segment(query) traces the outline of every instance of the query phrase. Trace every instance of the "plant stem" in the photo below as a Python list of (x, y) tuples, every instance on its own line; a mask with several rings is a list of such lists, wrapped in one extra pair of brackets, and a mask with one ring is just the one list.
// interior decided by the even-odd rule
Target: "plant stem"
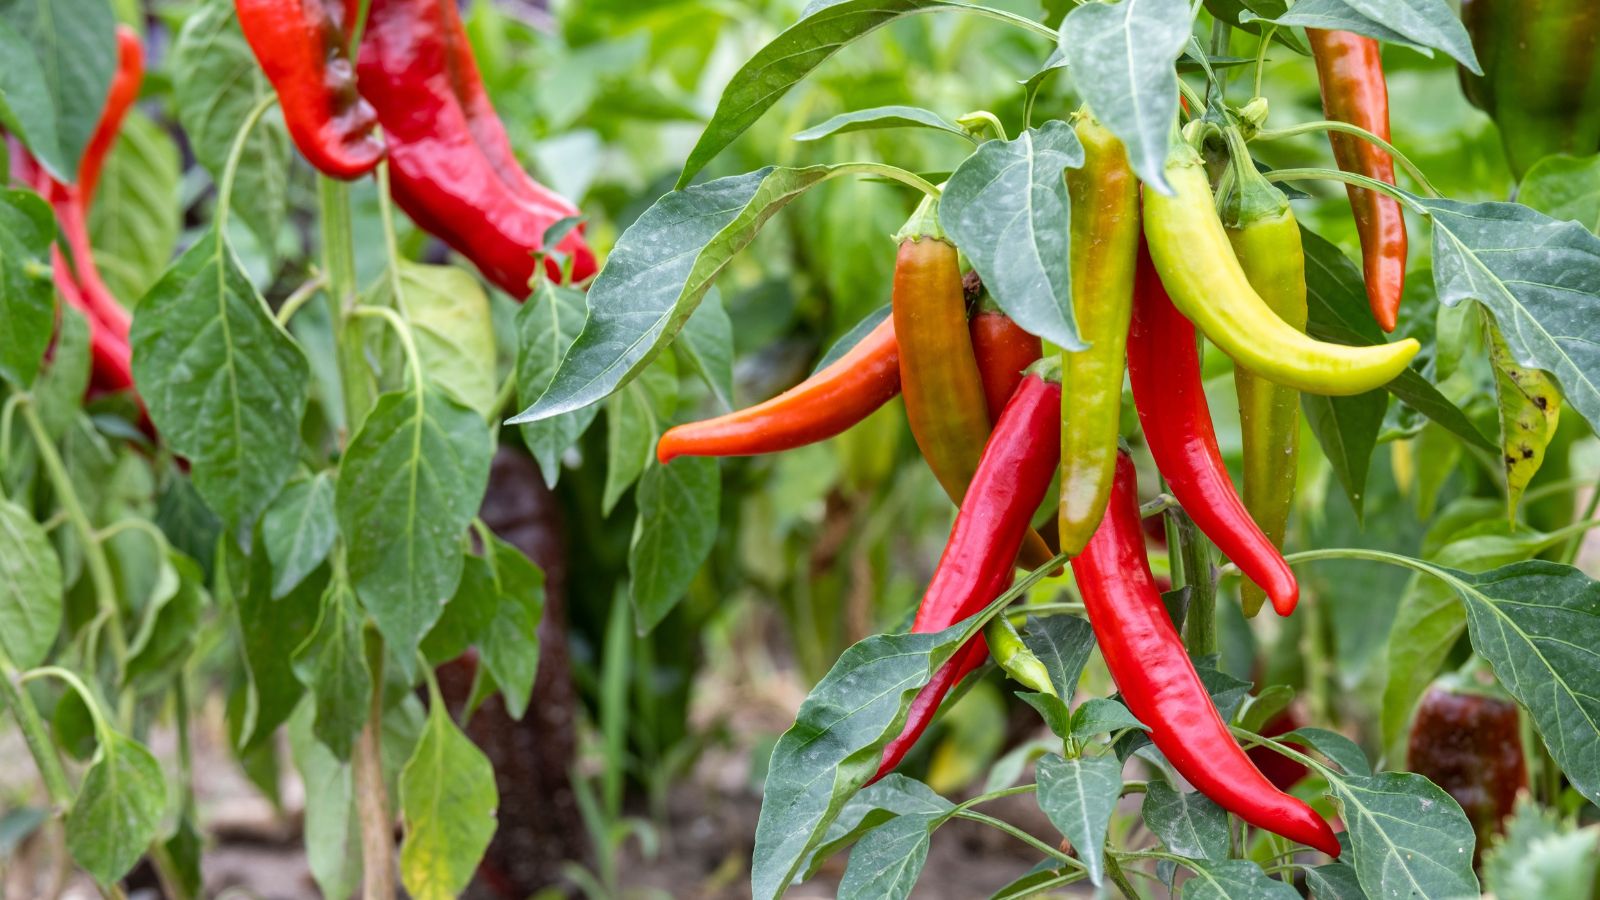
[(64, 768), (35, 705), (21, 684), (19, 673), (10, 658), (0, 650), (0, 701), (12, 711), (27, 746), (36, 764), (52, 805), (58, 814), (68, 809), (73, 801), (73, 793)]
[(346, 328), (346, 315), (357, 303), (356, 277), (347, 184), (322, 176), (318, 181), (319, 212), (323, 266), (327, 283), (326, 290), (340, 377), (346, 435), (353, 432), (373, 402), (374, 386), (362, 353), (362, 344), (359, 333)]
[(1049, 845), (1008, 822), (967, 809), (955, 813), (954, 817), (987, 824), (1014, 837), (1046, 855), (1075, 868), (1085, 868), (1083, 863), (1057, 848)]
[(1183, 586), (1190, 588), (1189, 604), (1183, 627), (1184, 642), (1191, 655), (1198, 657), (1216, 653), (1218, 646), (1215, 612), (1217, 580), (1213, 565), (1210, 544), (1188, 516), (1180, 509), (1175, 508), (1171, 510), (1172, 520), (1176, 524), (1183, 575)]
[(381, 744), (382, 725), (383, 669), (384, 658), (380, 641), (372, 641), (369, 650), (373, 686), (367, 719), (360, 734), (355, 748), (354, 771), (358, 796), (358, 815), (361, 823), (363, 872), (363, 900), (392, 900), (396, 896), (393, 825), (382, 767)]
[(1112, 881), (1128, 900), (1139, 900), (1139, 894), (1127, 879), (1120, 866), (1112, 854), (1108, 851), (1103, 854), (1107, 873)]

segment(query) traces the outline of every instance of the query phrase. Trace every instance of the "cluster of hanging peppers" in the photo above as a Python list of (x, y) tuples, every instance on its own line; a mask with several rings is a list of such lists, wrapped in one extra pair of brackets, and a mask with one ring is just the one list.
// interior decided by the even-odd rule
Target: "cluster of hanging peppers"
[[(278, 95), (291, 137), (306, 160), (329, 177), (348, 180), (365, 176), (387, 157), (391, 195), (416, 224), (474, 263), (489, 281), (519, 300), (527, 297), (547, 230), (579, 212), (571, 202), (533, 179), (517, 161), (504, 127), (487, 96), (455, 0), (370, 0), (364, 22), (358, 22), (360, 0), (235, 0), (242, 31)], [(597, 264), (579, 229), (569, 230), (545, 258), (548, 277), (581, 281), (593, 275)]]
[[(777, 452), (837, 435), (900, 393), (921, 454), (960, 511), (911, 629), (940, 631), (980, 611), (1011, 586), (1017, 566), (1034, 570), (1066, 557), (1120, 695), (1176, 770), (1207, 796), (1251, 824), (1337, 856), (1340, 848), (1329, 825), (1306, 804), (1279, 789), (1234, 740), (1191, 663), (1150, 570), (1133, 464), (1120, 439), (1124, 373), (1128, 376), (1145, 443), (1169, 493), (1245, 577), (1243, 604), (1251, 616), (1268, 600), (1279, 615), (1291, 615), (1299, 599), (1297, 582), (1281, 553), (1296, 484), (1300, 392), (1345, 396), (1378, 388), (1400, 374), (1420, 348), (1414, 339), (1363, 347), (1327, 343), (1308, 336), (1305, 259), (1298, 225), (1284, 195), (1261, 174), (1246, 149), (1246, 132), (1260, 127), (1242, 112), (1223, 123), (1199, 121), (1173, 144), (1165, 174), (1172, 193), (1142, 190), (1120, 142), (1085, 109), (1073, 122), (1086, 162), (1068, 173), (1073, 313), (1087, 349), (1042, 354), (1040, 343), (987, 303), (964, 299), (959, 253), (939, 229), (936, 199), (926, 198), (899, 234), (890, 316), (837, 360), (796, 387), (755, 407), (669, 429), (657, 444), (658, 459)], [(950, 690), (993, 655), (1012, 676), (1040, 691), (1052, 688), (1003, 615), (953, 656), (915, 696), (902, 732), (884, 748), (877, 778), (898, 765), (933, 720)], [(1387, 140), (1386, 98), (1375, 52), (1354, 35), (1313, 34), (1329, 114)], [(1364, 189), (1350, 194), (1361, 233), (1372, 309), (1381, 325), (1393, 328), (1404, 277), (1405, 231), (1393, 200)], [(1222, 461), (1202, 384), (1198, 332), (1233, 358), (1244, 445), (1242, 499)], [(1393, 160), (1356, 135), (1339, 134), (1334, 147), (1341, 168), (1392, 184)], [(1030, 526), (1057, 477), (1059, 500), (1053, 546)], [(1202, 150), (1222, 166), (1215, 192)]]

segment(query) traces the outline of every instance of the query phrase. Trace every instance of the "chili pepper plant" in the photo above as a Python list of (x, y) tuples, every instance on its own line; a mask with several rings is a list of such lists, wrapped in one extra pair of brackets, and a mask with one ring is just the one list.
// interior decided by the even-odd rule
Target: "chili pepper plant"
[[(511, 4), (484, 0), (0, 0), (0, 710), (29, 761), (4, 783), (0, 852), (17, 896), (48, 896), (73, 878), (104, 896), (210, 896), (216, 841), (197, 754), (212, 736), (274, 805), (295, 805), (306, 867), (324, 896), (525, 897), (547, 888), (611, 898), (640, 883), (654, 844), (690, 841), (669, 805), (711, 745), (749, 759), (753, 827), (717, 840), (741, 870), (731, 895), (775, 898), (808, 879), (842, 897), (934, 896), (950, 830), (991, 828), (1015, 848), (981, 873), (992, 897), (1590, 897), (1600, 856), (1600, 590), (1585, 543), (1600, 501), (1600, 65), (1594, 4), (1352, 0), (1136, 0), (994, 4), (928, 0)], [(778, 667), (798, 691), (741, 694), (791, 725), (765, 742), (688, 712), (705, 688)]]

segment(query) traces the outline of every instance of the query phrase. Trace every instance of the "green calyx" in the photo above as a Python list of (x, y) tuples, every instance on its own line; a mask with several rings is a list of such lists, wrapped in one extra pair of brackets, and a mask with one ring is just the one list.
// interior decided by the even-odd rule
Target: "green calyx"
[(1234, 126), (1224, 130), (1229, 149), (1230, 162), (1216, 190), (1217, 212), (1226, 228), (1240, 229), (1265, 220), (1281, 218), (1291, 213), (1289, 203), (1284, 194), (1270, 183), (1256, 167), (1240, 130)]
[(1051, 353), (1044, 355), (1024, 370), (1024, 375), (1036, 376), (1045, 381), (1056, 384), (1060, 384), (1062, 379), (1062, 365), (1060, 353)]
[(894, 235), (894, 239), (897, 244), (929, 238), (949, 242), (938, 218), (939, 200), (932, 196), (924, 196), (921, 202), (905, 223)]

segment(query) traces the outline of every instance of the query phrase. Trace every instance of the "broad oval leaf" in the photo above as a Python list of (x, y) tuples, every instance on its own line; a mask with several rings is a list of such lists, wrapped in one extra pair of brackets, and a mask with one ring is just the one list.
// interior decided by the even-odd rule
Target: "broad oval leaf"
[(939, 223), (966, 255), (1001, 308), (1027, 331), (1064, 348), (1076, 350), (1086, 346), (1079, 337), (1071, 305), (1069, 256), (1070, 200), (1063, 173), (1084, 163), (1084, 150), (1072, 128), (1062, 121), (1051, 121), (1012, 140), (985, 142), (952, 173), (939, 202)]
[(792, 139), (799, 141), (811, 141), (834, 135), (859, 131), (908, 127), (932, 129), (949, 133), (970, 141), (975, 140), (967, 131), (935, 112), (923, 108), (901, 105), (887, 105), (843, 113), (795, 134)]
[(1472, 865), (1475, 837), (1473, 827), (1455, 799), (1425, 777), (1411, 773), (1388, 772), (1366, 777), (1329, 777), (1330, 791), (1340, 806), (1351, 848), (1349, 856), (1363, 890), (1371, 897), (1463, 898), (1480, 896)]
[(59, 559), (45, 531), (25, 510), (7, 500), (0, 499), (0, 647), (18, 669), (28, 669), (42, 664), (56, 639), (61, 626), (63, 581)]
[[(517, 397), (524, 407), (533, 405), (549, 386), (564, 357), (583, 328), (587, 310), (586, 293), (574, 288), (555, 285), (547, 279), (538, 279), (532, 294), (518, 310), (515, 321), (518, 335), (517, 371)], [(599, 412), (598, 405), (589, 405), (559, 415), (523, 423), (520, 428), (524, 443), (536, 461), (547, 486), (553, 489), (560, 477), (562, 455), (585, 433)]]
[(455, 588), (462, 569), (464, 532), (476, 513), (485, 490), (493, 448), (487, 424), (474, 411), (426, 387), (420, 394), (414, 388), (382, 395), (349, 444), (342, 461), (335, 502), (352, 586), (403, 666), (411, 663), (423, 633), (436, 621)]
[(220, 233), (213, 229), (200, 238), (138, 304), (131, 333), (133, 375), (152, 419), (168, 447), (190, 461), (194, 485), (212, 508), (230, 524), (252, 520), (273, 498), (296, 466), (300, 421), (306, 405), (309, 364), (300, 347), (275, 320)]
[(1122, 703), (1104, 698), (1088, 698), (1072, 713), (1071, 730), (1072, 736), (1081, 741), (1099, 734), (1110, 734), (1129, 729), (1149, 730)]
[(54, 330), (55, 297), (51, 273), (50, 246), (55, 236), (55, 224), (49, 205), (30, 191), (4, 190), (0, 192), (0, 377), (20, 388), (30, 387), (38, 371)]
[(1054, 755), (1047, 755), (1039, 760), (1036, 767), (1039, 805), (1053, 824), (1069, 841), (1086, 868), (1090, 880), (1097, 885), (1101, 883), (1104, 870), (1103, 852), (1111, 816), (1122, 788), (1122, 763), (1114, 754), (1067, 759)]
[(629, 582), (637, 627), (642, 634), (654, 628), (677, 605), (715, 544), (720, 508), (720, 469), (715, 458), (685, 457), (666, 465), (654, 464), (643, 474), (637, 494), (638, 514), (629, 553)]
[(157, 837), (166, 803), (166, 788), (161, 766), (149, 750), (135, 740), (115, 732), (104, 733), (97, 759), (85, 776), (66, 822), (67, 847), (73, 859), (103, 885), (113, 884), (129, 872), (144, 854), (148, 844)]
[(931, 840), (932, 829), (943, 817), (943, 813), (921, 812), (898, 816), (866, 833), (852, 850), (837, 896), (841, 900), (902, 900), (909, 896), (923, 869)]
[(1175, 66), (1190, 39), (1195, 8), (1185, 0), (1123, 0), (1116, 4), (1084, 3), (1068, 13), (1060, 28), (1059, 45), (1067, 60), (1077, 88), (1096, 116), (1126, 147), (1130, 165), (1141, 180), (1162, 193), (1171, 193), (1164, 175), (1169, 143), (1178, 112), (1179, 91)]
[[(0, 78), (4, 103), (16, 117), (31, 151), (60, 182), (76, 183), (78, 162), (100, 119), (117, 58), (114, 34), (115, 21), (109, 4), (101, 0), (0, 0), (0, 20), (22, 40), (23, 57), (37, 65), (48, 98), (15, 98), (6, 79)], [(16, 64), (16, 56), (6, 56), (6, 68)], [(47, 105), (51, 113), (48, 117), (41, 115), (40, 107)], [(31, 73), (35, 67), (24, 62), (25, 70)]]
[(1230, 832), (1227, 812), (1199, 792), (1179, 792), (1161, 780), (1150, 780), (1141, 808), (1141, 816), (1146, 825), (1169, 852), (1194, 859), (1220, 861), (1228, 859), (1230, 848)]
[(460, 895), (470, 881), (495, 831), (498, 792), (493, 768), (488, 758), (456, 726), (435, 689), (422, 735), (399, 777), (400, 809), (405, 834), (400, 853), (400, 869), (405, 889), (417, 900), (449, 900)]

